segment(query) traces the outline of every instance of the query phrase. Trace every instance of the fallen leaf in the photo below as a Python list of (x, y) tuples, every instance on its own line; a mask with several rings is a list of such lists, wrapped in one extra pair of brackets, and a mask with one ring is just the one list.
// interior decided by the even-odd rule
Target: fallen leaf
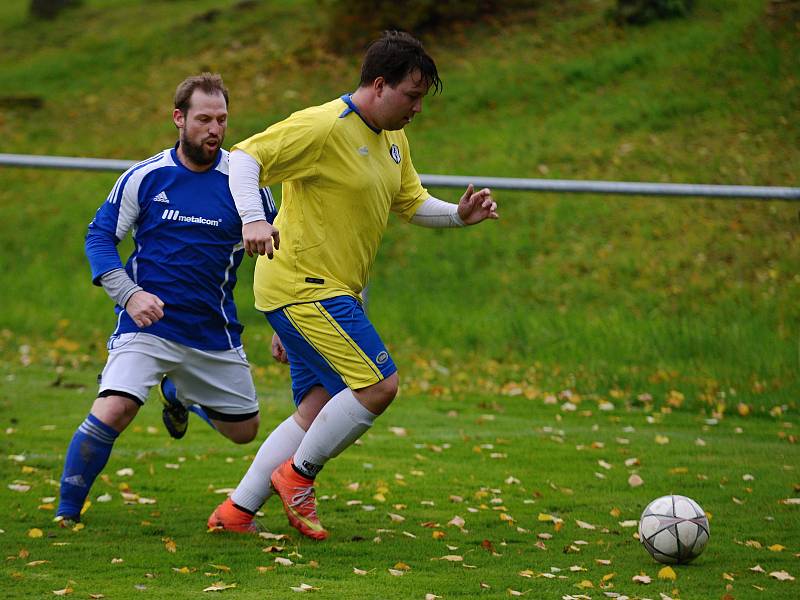
[(28, 492), (31, 488), (31, 486), (26, 484), (9, 484), (8, 487), (10, 490), (23, 493)]
[(72, 594), (74, 590), (70, 587), (66, 587), (66, 588), (58, 590), (53, 590), (52, 594), (59, 596), (63, 596), (67, 595)]
[(37, 560), (26, 563), (26, 566), (31, 567), (39, 566), (39, 565), (48, 563), (50, 561), (46, 560)]
[(163, 538), (162, 537), (166, 551), (170, 552), (171, 553), (175, 553), (177, 549), (177, 546), (175, 542), (171, 538), (167, 537)]
[(124, 468), (116, 471), (116, 475), (121, 477), (124, 476), (133, 476), (135, 471), (131, 468)]
[(212, 592), (223, 591), (228, 589), (237, 588), (237, 583), (227, 584), (221, 581), (207, 587), (202, 590), (204, 592)]
[(290, 566), (294, 564), (290, 559), (282, 557), (276, 557), (274, 561), (274, 562), (283, 566)]
[(597, 527), (591, 524), (580, 520), (575, 521), (578, 526), (579, 527), (583, 529), (593, 530), (597, 529), (595, 528)]
[(780, 581), (793, 581), (796, 579), (784, 570), (782, 571), (774, 571), (769, 574), (769, 576), (774, 578)]
[(31, 528), (33, 529), (28, 530), (27, 535), (28, 537), (33, 538), (40, 538), (43, 536), (43, 532), (41, 529), (35, 528)]
[(459, 516), (455, 516), (446, 524), (450, 525), (457, 526), (455, 527), (463, 528), (465, 524), (465, 520)]
[(774, 544), (770, 546), (767, 549), (774, 552), (780, 552), (786, 549), (785, 548), (785, 547), (779, 544)]
[(430, 593), (426, 593), (425, 598), (425, 600), (434, 600), (442, 598), (443, 597)]
[(640, 575), (633, 576), (632, 579), (634, 582), (646, 585), (646, 584), (650, 584), (652, 581), (651, 577), (648, 576), (644, 574), (638, 574)]
[(677, 576), (676, 572), (669, 566), (666, 566), (659, 570), (657, 575), (659, 579), (672, 580), (676, 580)]
[(399, 577), (404, 575), (406, 571), (403, 571), (395, 569), (388, 569), (388, 572), (392, 575), (396, 577)]
[(231, 571), (230, 567), (224, 565), (220, 565), (214, 564), (209, 563), (209, 566), (220, 571), (226, 572), (230, 572)]
[(353, 570), (354, 574), (361, 575), (367, 575), (368, 572), (364, 570), (353, 567)]
[(186, 566), (182, 566), (184, 567), (177, 568), (173, 567), (172, 570), (178, 573), (183, 574), (188, 574), (192, 571)]
[(295, 592), (305, 592), (318, 591), (320, 588), (309, 585), (309, 584), (302, 583), (298, 586), (294, 587), (290, 587), (291, 590)]
[(464, 560), (462, 556), (456, 555), (444, 555), (446, 556), (442, 556), (439, 560), (443, 560), (451, 562), (461, 562)]
[(644, 482), (642, 478), (637, 474), (633, 474), (628, 478), (628, 482), (629, 486), (633, 487), (637, 487), (642, 486)]
[(765, 573), (766, 571), (759, 565), (757, 565), (749, 569), (751, 571), (761, 573)]

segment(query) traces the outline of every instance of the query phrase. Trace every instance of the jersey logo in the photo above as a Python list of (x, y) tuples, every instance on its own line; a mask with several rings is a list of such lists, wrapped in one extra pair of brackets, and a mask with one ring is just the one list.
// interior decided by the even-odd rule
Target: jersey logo
[(201, 224), (204, 225), (208, 225), (216, 227), (220, 226), (221, 219), (207, 219), (203, 217), (181, 215), (179, 210), (171, 209), (165, 209), (161, 217), (162, 220), (169, 220)]
[(367, 156), (369, 154), (369, 150), (367, 146), (362, 146), (357, 149), (358, 153), (363, 156)]
[(396, 144), (392, 144), (390, 150), (390, 155), (394, 161), (394, 162), (398, 164), (401, 162), (401, 158), (400, 151), (397, 145)]
[(162, 191), (151, 199), (154, 202), (169, 203), (169, 200), (167, 196), (165, 191)]
[(376, 357), (376, 363), (379, 365), (383, 365), (387, 361), (389, 357), (387, 352), (385, 351), (381, 351)]

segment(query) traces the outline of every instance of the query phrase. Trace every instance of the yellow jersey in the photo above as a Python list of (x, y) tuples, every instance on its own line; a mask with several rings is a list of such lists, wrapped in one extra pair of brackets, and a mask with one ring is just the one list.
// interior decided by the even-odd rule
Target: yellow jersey
[(343, 294), (360, 298), (392, 210), (408, 222), (429, 195), (423, 187), (412, 163), (407, 139), (403, 131), (375, 130), (361, 118), (348, 95), (324, 104), (299, 111), (280, 122), (236, 145), (231, 150), (243, 150), (261, 165), (260, 184), (265, 187), (282, 181), (282, 202), (275, 224), (280, 233), (280, 248), (271, 260), (264, 256), (257, 258), (254, 280), (255, 305), (258, 310), (270, 311), (292, 304), (322, 300)]

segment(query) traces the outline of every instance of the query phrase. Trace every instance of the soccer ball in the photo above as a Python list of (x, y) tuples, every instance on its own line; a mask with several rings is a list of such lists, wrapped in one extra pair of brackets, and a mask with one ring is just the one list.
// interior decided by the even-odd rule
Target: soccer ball
[(658, 498), (650, 503), (643, 512), (639, 524), (639, 539), (650, 555), (658, 562), (669, 564), (678, 564), (690, 562), (702, 553), (709, 539), (710, 532), (709, 523), (704, 511), (695, 501), (687, 497), (678, 495), (669, 495)]

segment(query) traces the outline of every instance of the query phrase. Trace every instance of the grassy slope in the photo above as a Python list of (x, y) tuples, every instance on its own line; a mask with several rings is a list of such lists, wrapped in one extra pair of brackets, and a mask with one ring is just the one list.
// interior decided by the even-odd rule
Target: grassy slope
[[(796, 396), (798, 301), (796, 210), (789, 203), (593, 197), (500, 193), (502, 222), (459, 234), (392, 226), (375, 269), (372, 290), (373, 318), (398, 353), (418, 348), (471, 350), (510, 362), (534, 360), (593, 373), (601, 384), (616, 380), (633, 389), (658, 369), (678, 371), (691, 395), (705, 387), (732, 386), (747, 394), (755, 381), (765, 382), (784, 402)], [(428, 100), (424, 114), (409, 130), (419, 172), (515, 176), (798, 185), (797, 88), (798, 45), (788, 28), (767, 19), (761, 2), (701, 2), (693, 18), (622, 31), (609, 26), (594, 3), (574, 2), (543, 10), (514, 24), (483, 24), (431, 43), (446, 82), (445, 95)], [(312, 30), (322, 17), (298, 3), (270, 3), (247, 8), (234, 3), (176, 2), (147, 7), (121, 0), (67, 12), (55, 25), (27, 23), (19, 1), (3, 7), (2, 88), (14, 94), (39, 94), (47, 99), (43, 111), (6, 111), (0, 129), (9, 151), (138, 158), (171, 143), (175, 135), (168, 119), (169, 91), (184, 74), (208, 67), (223, 72), (233, 92), (230, 143), (303, 106), (353, 88), (358, 58), (337, 58), (322, 50)], [(10, 298), (38, 297), (38, 302), (12, 302), (0, 317), (0, 327), (13, 332), (15, 341), (45, 342), (55, 334), (100, 344), (111, 322), (102, 292), (88, 289), (81, 244), (85, 224), (113, 181), (115, 175), (4, 170), (0, 202), (3, 256), (14, 257), (0, 276)], [(246, 323), (261, 323), (249, 309), (248, 264), (239, 294)], [(311, 25), (295, 28), (300, 12), (311, 18)], [(201, 16), (218, 6), (219, 16), (210, 23)], [(433, 190), (442, 197), (455, 198), (454, 190)]]

